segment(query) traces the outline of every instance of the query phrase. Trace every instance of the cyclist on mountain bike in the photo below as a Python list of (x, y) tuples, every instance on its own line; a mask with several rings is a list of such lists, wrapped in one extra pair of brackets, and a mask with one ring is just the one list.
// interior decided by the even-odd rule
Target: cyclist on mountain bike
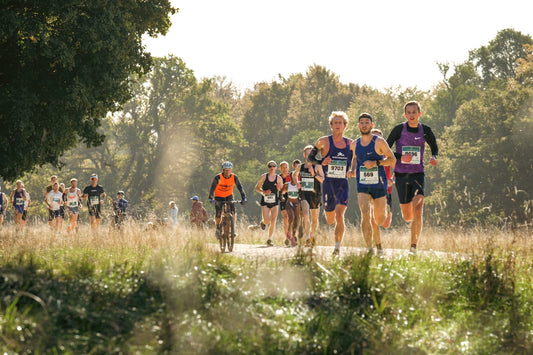
[[(225, 161), (222, 165), (222, 173), (216, 175), (213, 180), (209, 194), (209, 200), (211, 203), (215, 203), (215, 207), (216, 237), (220, 238), (221, 229), (220, 224), (221, 220), (222, 204), (219, 202), (228, 201), (234, 201), (233, 192), (235, 185), (241, 194), (241, 204), (245, 204), (247, 201), (245, 193), (241, 184), (237, 176), (232, 173), (233, 165), (230, 161)], [(236, 219), (235, 209), (233, 204), (230, 204), (234, 219)]]

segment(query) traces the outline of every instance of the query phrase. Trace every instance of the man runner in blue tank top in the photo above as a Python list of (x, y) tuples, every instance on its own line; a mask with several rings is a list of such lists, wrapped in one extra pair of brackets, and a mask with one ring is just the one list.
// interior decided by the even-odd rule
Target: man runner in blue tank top
[(397, 159), (395, 170), (396, 187), (398, 194), (402, 215), (405, 221), (411, 223), (411, 244), (410, 253), (415, 254), (418, 241), (422, 227), (424, 196), (424, 148), (426, 143), (430, 146), (432, 156), (429, 161), (430, 165), (436, 166), (437, 162), (438, 148), (435, 137), (430, 127), (419, 123), (419, 119), (421, 115), (421, 109), (420, 104), (416, 101), (410, 101), (404, 105), (404, 115), (407, 121), (394, 127), (386, 141), (391, 148), (395, 143), (395, 155)]
[[(332, 131), (332, 135), (319, 138), (307, 158), (309, 163), (322, 165), (325, 177), (322, 185), (324, 207), (326, 219), (328, 224), (336, 223), (335, 230), (335, 248), (333, 252), (334, 256), (339, 255), (340, 247), (344, 234), (345, 225), (344, 220), (344, 216), (347, 205), (349, 194), (348, 177), (351, 177), (350, 168), (354, 162), (353, 158), (354, 141), (342, 135), (347, 126), (349, 121), (345, 112), (332, 112), (329, 118), (329, 123)], [(316, 156), (319, 151), (322, 159), (318, 160)]]
[(373, 135), (371, 131), (374, 125), (372, 116), (367, 113), (362, 113), (359, 117), (359, 121), (358, 125), (361, 135), (355, 142), (355, 148), (353, 153), (357, 163), (351, 170), (351, 176), (355, 176), (357, 181), (358, 201), (362, 217), (361, 226), (362, 233), (366, 244), (370, 252), (372, 251), (372, 240), (373, 238), (379, 255), (383, 253), (380, 237), (379, 226), (383, 225), (387, 217), (387, 194), (388, 182), (384, 166), (390, 166), (394, 167), (396, 160), (393, 153), (385, 140), (377, 135)]

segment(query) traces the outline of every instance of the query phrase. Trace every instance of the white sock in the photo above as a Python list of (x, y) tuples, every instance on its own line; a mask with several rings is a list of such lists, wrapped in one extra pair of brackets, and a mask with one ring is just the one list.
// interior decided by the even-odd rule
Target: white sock
[(335, 249), (339, 249), (340, 247), (340, 242), (336, 241), (335, 244)]
[(310, 240), (310, 236), (307, 236), (306, 239), (309, 240)]

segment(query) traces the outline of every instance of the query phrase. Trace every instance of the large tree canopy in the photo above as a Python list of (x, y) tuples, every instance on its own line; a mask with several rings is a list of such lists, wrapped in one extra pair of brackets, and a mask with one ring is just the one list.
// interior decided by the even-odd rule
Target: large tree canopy
[(109, 111), (116, 111), (119, 105), (130, 99), (129, 78), (131, 73), (143, 74), (150, 70), (151, 58), (142, 45), (142, 35), (146, 33), (152, 36), (166, 33), (170, 25), (170, 15), (177, 11), (168, 0), (152, 0), (148, 1), (132, 0), (119, 2), (102, 0), (50, 0), (46, 1), (8, 1), (3, 3), (0, 13), (0, 124), (0, 158), (0, 176), (6, 179), (13, 179), (39, 165), (50, 163), (57, 165), (62, 154), (80, 141), (90, 146), (99, 145), (104, 137), (97, 132), (102, 117)]

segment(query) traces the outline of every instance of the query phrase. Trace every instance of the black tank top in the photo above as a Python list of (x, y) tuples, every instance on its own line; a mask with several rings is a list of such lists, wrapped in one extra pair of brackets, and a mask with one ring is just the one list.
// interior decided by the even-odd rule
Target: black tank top
[[(310, 172), (310, 169), (304, 166), (303, 165), (300, 171), (301, 187), (302, 185), (301, 191), (303, 192), (307, 192), (320, 193), (321, 191), (321, 186), (320, 182), (316, 179), (316, 177), (312, 176)], [(312, 170), (315, 167), (311, 167)], [(316, 172), (315, 175), (316, 176)]]
[(262, 197), (262, 201), (266, 203), (274, 203), (278, 202), (278, 198), (277, 179), (278, 175), (275, 175), (275, 178), (273, 182), (269, 181), (268, 174), (266, 174), (264, 183), (263, 183), (262, 187), (262, 191), (271, 190), (271, 194), (268, 196), (264, 196)]

